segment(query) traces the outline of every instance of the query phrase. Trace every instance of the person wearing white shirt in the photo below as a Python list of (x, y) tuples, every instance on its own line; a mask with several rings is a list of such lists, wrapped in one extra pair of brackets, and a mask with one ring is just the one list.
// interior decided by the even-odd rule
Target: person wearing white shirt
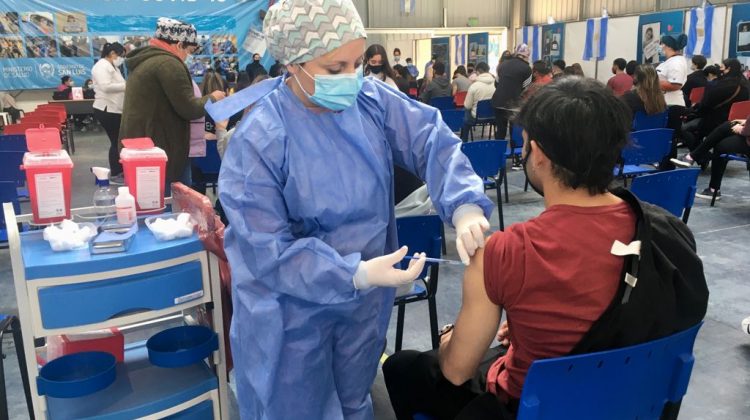
[(106, 132), (110, 141), (109, 158), (110, 173), (113, 178), (121, 176), (122, 172), (122, 167), (119, 161), (119, 148), (118, 148), (120, 125), (126, 86), (126, 82), (120, 70), (120, 66), (124, 63), (125, 48), (120, 44), (116, 42), (105, 44), (102, 49), (101, 57), (92, 68), (92, 77), (95, 94), (95, 100), (93, 105), (95, 118), (99, 121)]
[(665, 96), (665, 100), (668, 106), (685, 106), (684, 96), (682, 94), (681, 89), (687, 79), (688, 69), (687, 62), (681, 52), (687, 44), (687, 35), (681, 34), (676, 38), (670, 35), (666, 35), (662, 36), (661, 41), (662, 48), (667, 60), (659, 65), (656, 70), (660, 80), (660, 85)]
[(668, 59), (659, 65), (656, 70), (660, 80), (660, 87), (664, 94), (664, 98), (668, 108), (668, 117), (667, 128), (673, 129), (672, 145), (671, 152), (660, 165), (660, 168), (671, 169), (675, 167), (670, 158), (677, 158), (677, 140), (680, 136), (682, 122), (681, 118), (685, 110), (685, 101), (681, 89), (687, 80), (688, 70), (688, 64), (681, 52), (687, 44), (687, 37), (684, 33), (677, 36), (665, 35), (661, 36), (661, 44), (663, 53)]
[(483, 100), (491, 100), (496, 90), (494, 76), (489, 71), (489, 66), (486, 62), (481, 62), (476, 65), (476, 82), (472, 83), (468, 90), (464, 103), (465, 112), (464, 125), (461, 130), (460, 137), (464, 141), (468, 140), (469, 133), (473, 126), (476, 118), (477, 108), (478, 103)]

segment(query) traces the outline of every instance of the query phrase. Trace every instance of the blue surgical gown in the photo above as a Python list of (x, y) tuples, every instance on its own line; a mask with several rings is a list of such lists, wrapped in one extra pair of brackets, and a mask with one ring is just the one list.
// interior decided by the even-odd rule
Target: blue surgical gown
[(225, 236), (225, 246), (232, 272), (233, 316), (230, 336), (240, 411), (242, 419), (371, 419), (373, 415), (369, 391), (375, 377), (394, 300), (395, 288), (356, 290), (351, 282), (359, 263), (397, 250), (393, 195), (393, 163), (404, 167), (426, 181), (432, 199), (443, 220), (450, 221), (455, 208), (468, 203), (480, 205), (488, 219), (493, 206), (484, 193), (482, 184), (460, 149), (460, 143), (434, 108), (420, 104), (378, 81), (366, 79), (355, 104), (344, 111), (317, 113), (306, 108), (280, 78), (271, 92), (258, 101), (238, 127), (225, 154), (219, 179), (220, 199), (230, 223)]

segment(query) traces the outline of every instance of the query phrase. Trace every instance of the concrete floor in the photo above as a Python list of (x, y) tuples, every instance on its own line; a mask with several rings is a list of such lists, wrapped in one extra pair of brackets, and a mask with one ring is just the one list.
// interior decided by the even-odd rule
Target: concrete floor
[[(726, 175), (722, 200), (712, 209), (705, 200), (696, 199), (689, 224), (695, 234), (711, 292), (707, 317), (695, 345), (696, 361), (687, 395), (682, 405), (681, 418), (698, 420), (709, 419), (750, 419), (750, 337), (739, 330), (741, 320), (750, 314), (750, 258), (746, 257), (750, 240), (750, 185), (744, 164), (732, 163)], [(95, 165), (106, 166), (108, 142), (102, 131), (77, 134), (72, 205), (76, 207), (91, 205), (94, 183), (88, 168)], [(511, 202), (504, 205), (505, 225), (523, 221), (542, 211), (542, 200), (533, 192), (523, 193), (523, 173), (513, 172), (509, 174)], [(438, 316), (440, 325), (454, 321), (460, 306), (460, 284), (462, 269), (444, 265), (441, 269), (438, 297)], [(2, 350), (5, 355), (6, 382), (11, 419), (23, 419), (27, 417), (16, 357), (10, 335), (2, 341)], [(428, 350), (430, 344), (427, 304), (420, 303), (407, 305), (404, 348)], [(7, 250), (0, 250), (0, 313), (15, 313), (16, 305), (10, 263)], [(394, 419), (380, 373), (372, 389), (376, 419)], [(388, 333), (389, 354), (395, 341), (395, 311)], [(453, 244), (454, 234), (448, 229), (448, 258), (457, 258)], [(707, 175), (701, 175), (699, 189), (707, 186)], [(236, 403), (233, 397), (232, 418), (237, 418)], [(493, 229), (498, 227), (497, 212), (492, 219)], [(494, 191), (489, 191), (490, 198), (495, 201)]]

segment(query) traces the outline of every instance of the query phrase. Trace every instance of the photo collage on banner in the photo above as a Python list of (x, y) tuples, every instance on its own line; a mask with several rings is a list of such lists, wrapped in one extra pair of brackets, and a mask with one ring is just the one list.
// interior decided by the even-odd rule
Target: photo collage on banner
[(27, 0), (0, 0), (0, 75), (5, 89), (38, 89), (58, 86), (61, 76), (70, 75), (79, 86), (90, 74), (90, 69), (99, 58), (105, 44), (115, 42), (123, 44), (127, 52), (149, 45), (159, 17), (169, 17), (192, 23), (198, 31), (198, 49), (186, 62), (190, 73), (199, 81), (210, 67), (230, 79), (249, 63), (253, 53), (261, 53), (263, 63), (268, 69), (273, 62), (269, 57), (264, 57), (266, 51), (265, 40), (262, 33), (262, 17), (269, 4), (268, 0), (250, 0), (243, 2), (217, 2), (213, 0), (194, 0), (190, 2), (153, 2), (68, 0), (63, 5), (47, 1)]
[(673, 11), (669, 12), (641, 15), (639, 21), (637, 57), (638, 64), (658, 64), (666, 59), (661, 51), (660, 40), (662, 35), (678, 35), (684, 32), (684, 11)]
[(467, 62), (475, 65), (482, 62), (488, 63), (489, 34), (487, 33), (468, 34), (468, 58)]
[(445, 64), (446, 70), (445, 69), (446, 74), (450, 75), (452, 74), (450, 56), (449, 37), (445, 37), (443, 38), (432, 38), (432, 54), (437, 56), (437, 60), (441, 61)]
[(732, 11), (732, 19), (730, 29), (729, 49), (727, 53), (727, 57), (736, 57), (743, 65), (746, 72), (750, 67), (750, 3), (734, 5)]
[(550, 65), (553, 61), (564, 58), (564, 43), (565, 23), (557, 23), (557, 24), (545, 25), (542, 28), (542, 36), (541, 45), (542, 51), (540, 59), (549, 63)]

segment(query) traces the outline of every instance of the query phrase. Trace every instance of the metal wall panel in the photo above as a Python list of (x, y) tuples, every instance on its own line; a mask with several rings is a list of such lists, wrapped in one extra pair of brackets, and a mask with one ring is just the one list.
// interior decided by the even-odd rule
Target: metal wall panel
[(618, 16), (654, 12), (656, 0), (583, 0), (584, 4), (582, 19), (593, 17), (600, 17), (602, 12), (602, 7), (607, 7), (608, 13), (612, 16)]
[(375, 28), (426, 28), (441, 27), (443, 19), (442, 0), (416, 0), (415, 13), (411, 14), (402, 13), (401, 8), (401, 0), (368, 0), (368, 27)]
[(354, 4), (366, 28), (367, 26), (368, 28), (368, 0), (353, 0), (353, 4)]
[[(447, 8), (447, 13), (448, 27), (466, 27), (470, 17), (478, 18), (478, 26), (487, 27), (509, 26), (510, 22), (510, 4), (511, 0), (483, 0), (479, 1), (455, 0), (443, 0), (444, 7)], [(434, 1), (439, 4), (439, 0)]]
[[(699, 6), (702, 4), (702, 0), (661, 0), (661, 10), (678, 9), (689, 8)], [(736, 2), (736, 0), (711, 0), (711, 3), (715, 5), (723, 4), (732, 3)]]
[[(526, 0), (527, 8), (527, 25), (546, 24), (549, 16), (552, 16), (557, 22), (570, 21), (574, 21), (578, 19), (580, 4), (580, 0)], [(519, 2), (524, 0), (515, 0)]]

